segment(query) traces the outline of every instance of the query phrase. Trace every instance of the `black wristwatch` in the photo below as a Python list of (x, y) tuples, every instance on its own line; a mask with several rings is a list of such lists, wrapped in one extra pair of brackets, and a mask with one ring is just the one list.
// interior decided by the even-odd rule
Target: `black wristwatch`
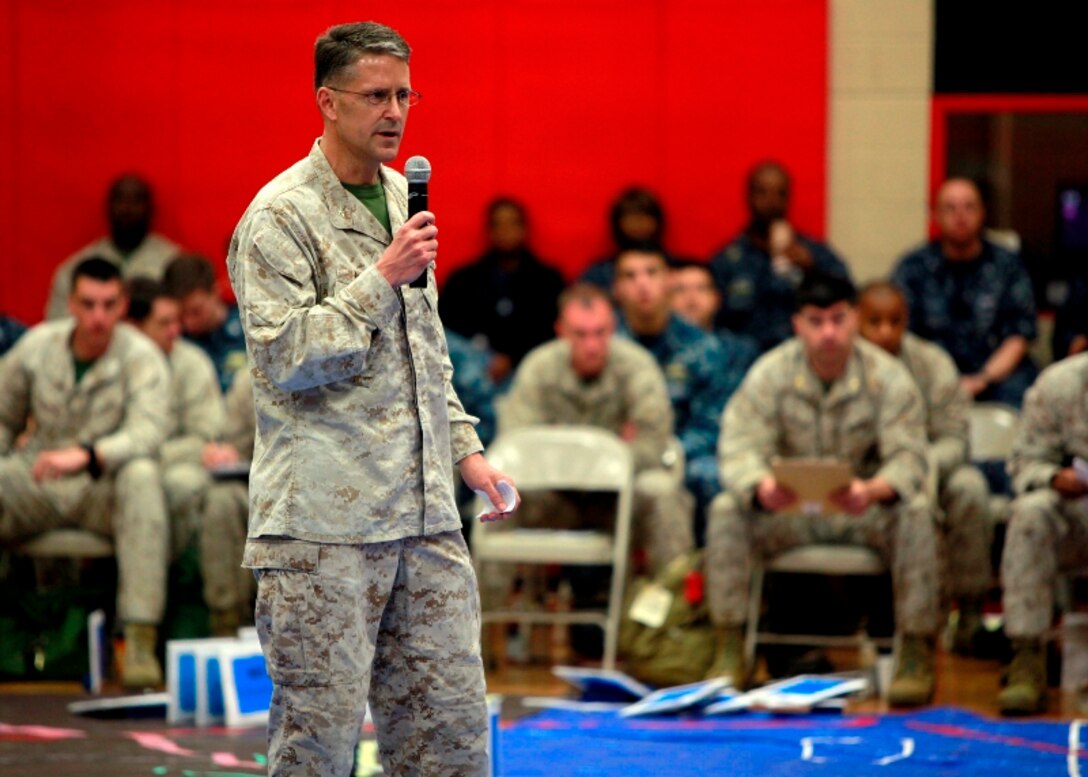
[(102, 469), (95, 452), (93, 443), (84, 443), (80, 446), (88, 453), (88, 461), (86, 470), (92, 478), (97, 480), (102, 474)]

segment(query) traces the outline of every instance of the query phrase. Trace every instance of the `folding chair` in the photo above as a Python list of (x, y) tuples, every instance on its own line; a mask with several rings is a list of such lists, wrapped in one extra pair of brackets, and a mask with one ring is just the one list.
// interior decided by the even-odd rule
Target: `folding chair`
[[(1015, 407), (1000, 402), (976, 402), (971, 405), (969, 412), (969, 455), (973, 462), (995, 461), (1006, 461), (1011, 453), (1018, 429), (1019, 413)], [(1011, 498), (1005, 494), (992, 494), (989, 504), (992, 522), (996, 524), (1007, 522)]]
[[(745, 640), (745, 653), (748, 666), (753, 666), (757, 644), (778, 644), (861, 647), (861, 635), (847, 635), (843, 636), (768, 632), (759, 630), (764, 578), (766, 573), (796, 573), (844, 576), (849, 575), (882, 576), (889, 572), (876, 552), (867, 547), (841, 544), (811, 544), (790, 549), (769, 560), (753, 559)], [(890, 638), (875, 638), (871, 641), (880, 647), (891, 648), (895, 642)]]
[(35, 536), (13, 548), (15, 553), (31, 558), (34, 564), (34, 573), (40, 587), (45, 577), (41, 562), (54, 559), (68, 559), (74, 562), (80, 559), (95, 559), (114, 557), (114, 547), (109, 538), (84, 529), (72, 528), (51, 530)]
[(634, 468), (630, 449), (618, 436), (596, 427), (572, 426), (537, 426), (501, 433), (487, 451), (488, 462), (511, 477), (522, 493), (538, 490), (567, 490), (617, 493), (617, 509), (613, 533), (502, 527), (501, 522), (476, 524), (472, 533), (472, 551), (477, 573), (482, 578), (482, 567), (485, 563), (588, 565), (612, 565), (608, 610), (577, 610), (569, 612), (547, 612), (506, 609), (483, 610), (483, 623), (590, 623), (604, 629), (603, 667), (610, 670), (615, 665), (629, 550)]

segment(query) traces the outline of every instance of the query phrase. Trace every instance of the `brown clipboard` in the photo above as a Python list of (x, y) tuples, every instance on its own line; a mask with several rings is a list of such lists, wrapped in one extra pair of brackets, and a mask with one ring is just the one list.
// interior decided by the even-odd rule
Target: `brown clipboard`
[(850, 485), (854, 475), (849, 464), (839, 459), (807, 457), (798, 458), (776, 458), (771, 461), (772, 471), (777, 482), (795, 493), (798, 499), (797, 504), (786, 508), (786, 512), (798, 511), (808, 515), (816, 515), (834, 512), (841, 512), (841, 508), (832, 503), (828, 498), (832, 493)]

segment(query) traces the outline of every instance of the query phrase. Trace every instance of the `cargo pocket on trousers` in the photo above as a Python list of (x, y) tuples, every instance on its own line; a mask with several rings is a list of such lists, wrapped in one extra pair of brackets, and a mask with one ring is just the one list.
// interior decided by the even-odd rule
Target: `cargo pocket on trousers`
[(324, 674), (312, 670), (307, 661), (306, 647), (313, 649), (315, 611), (314, 602), (313, 577), (319, 569), (320, 546), (312, 543), (285, 541), (250, 541), (245, 546), (243, 566), (254, 569), (258, 583), (255, 619), (270, 677), (278, 685), (319, 686), (328, 682)]

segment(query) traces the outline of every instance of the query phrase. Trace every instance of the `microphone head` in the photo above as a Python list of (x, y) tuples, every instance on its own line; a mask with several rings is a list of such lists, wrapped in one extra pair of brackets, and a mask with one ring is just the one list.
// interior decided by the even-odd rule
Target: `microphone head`
[(410, 158), (405, 162), (404, 175), (409, 183), (427, 183), (431, 176), (431, 167), (430, 163), (425, 157), (416, 155)]

